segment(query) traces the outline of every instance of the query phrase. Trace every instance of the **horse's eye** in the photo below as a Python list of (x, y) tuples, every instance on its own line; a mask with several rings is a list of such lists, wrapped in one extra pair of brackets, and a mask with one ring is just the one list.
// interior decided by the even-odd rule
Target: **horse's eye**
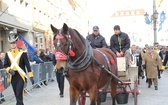
[(65, 42), (64, 46), (68, 46), (67, 42), (66, 44)]

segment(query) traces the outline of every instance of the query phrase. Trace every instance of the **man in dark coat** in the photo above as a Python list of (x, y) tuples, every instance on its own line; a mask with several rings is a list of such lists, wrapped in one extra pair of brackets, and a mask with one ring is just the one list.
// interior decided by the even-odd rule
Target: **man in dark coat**
[[(18, 36), (16, 33), (12, 32), (11, 31), (8, 38), (9, 44), (10, 42), (11, 49), (6, 53), (4, 61), (4, 67), (7, 73), (9, 73), (10, 77), (10, 82), (11, 82), (15, 97), (16, 97), (16, 105), (24, 105), (23, 102), (23, 97), (24, 83), (27, 81), (25, 80), (29, 77), (33, 85), (34, 80), (33, 79), (33, 74), (31, 70), (30, 64), (27, 56), (27, 53), (23, 51), (22, 50), (17, 48), (17, 44)], [(26, 72), (26, 67), (28, 72), (28, 76), (27, 78)]]
[(125, 56), (126, 57), (126, 61), (127, 65), (126, 63), (127, 69), (128, 67), (129, 63), (128, 65), (130, 58), (130, 54), (129, 50), (130, 46), (130, 41), (129, 36), (125, 33), (120, 31), (120, 27), (119, 25), (115, 25), (114, 28), (114, 32), (115, 34), (111, 36), (110, 43), (110, 49), (115, 53), (117, 57), (121, 57)]
[(126, 51), (130, 48), (130, 41), (129, 36), (125, 33), (120, 31), (120, 26), (119, 25), (115, 25), (114, 28), (114, 30), (115, 34), (111, 36), (110, 43), (110, 49), (118, 56), (123, 56)]
[(88, 39), (90, 43), (90, 45), (94, 48), (107, 48), (107, 45), (105, 39), (102, 35), (100, 35), (99, 31), (99, 27), (98, 26), (94, 26), (93, 29), (93, 33), (87, 36), (86, 39)]

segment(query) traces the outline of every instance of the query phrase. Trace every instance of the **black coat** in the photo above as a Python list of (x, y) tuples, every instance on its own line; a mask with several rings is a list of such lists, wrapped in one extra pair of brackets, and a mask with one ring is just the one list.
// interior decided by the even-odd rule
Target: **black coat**
[(166, 66), (168, 59), (168, 51), (166, 51), (164, 60), (163, 65), (164, 66)]
[(94, 36), (96, 35), (92, 34), (86, 37), (86, 39), (88, 39), (90, 43), (90, 45), (94, 48), (107, 48), (107, 45), (105, 39), (102, 35)]
[(3, 63), (0, 58), (0, 69), (3, 69), (4, 68)]
[(110, 43), (110, 48), (114, 53), (119, 52), (121, 52), (122, 51), (123, 52), (124, 52), (130, 48), (130, 41), (129, 36), (125, 33), (121, 32), (119, 35), (119, 36), (121, 40), (121, 51), (120, 51), (120, 48), (118, 39), (118, 35), (115, 35), (115, 34), (111, 36)]

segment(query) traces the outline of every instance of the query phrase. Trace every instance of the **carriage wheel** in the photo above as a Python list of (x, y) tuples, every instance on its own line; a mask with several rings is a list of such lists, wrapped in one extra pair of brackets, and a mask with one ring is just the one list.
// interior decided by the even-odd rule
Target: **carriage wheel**
[(81, 94), (78, 99), (78, 105), (85, 105), (86, 99), (86, 94)]
[(137, 105), (138, 92), (138, 77), (136, 75), (134, 78), (134, 94), (133, 92), (134, 98), (134, 105)]

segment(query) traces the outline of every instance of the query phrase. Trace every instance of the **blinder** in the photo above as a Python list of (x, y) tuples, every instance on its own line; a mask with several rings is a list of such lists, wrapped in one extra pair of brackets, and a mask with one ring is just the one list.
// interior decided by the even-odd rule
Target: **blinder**
[[(66, 59), (70, 57), (67, 56), (74, 57), (75, 55), (75, 54), (72, 49), (73, 49), (73, 45), (74, 47), (73, 42), (71, 39), (71, 36), (69, 35), (65, 35), (65, 37), (61, 34), (57, 34), (55, 37), (55, 38), (57, 41), (56, 46), (57, 44), (56, 49), (56, 54), (55, 52), (56, 56), (56, 59), (59, 60), (68, 60)], [(63, 47), (65, 47), (65, 45), (68, 45), (68, 48), (66, 50), (68, 51), (64, 52), (62, 51)], [(64, 39), (68, 40), (66, 41), (64, 45), (61, 40), (63, 39)]]

